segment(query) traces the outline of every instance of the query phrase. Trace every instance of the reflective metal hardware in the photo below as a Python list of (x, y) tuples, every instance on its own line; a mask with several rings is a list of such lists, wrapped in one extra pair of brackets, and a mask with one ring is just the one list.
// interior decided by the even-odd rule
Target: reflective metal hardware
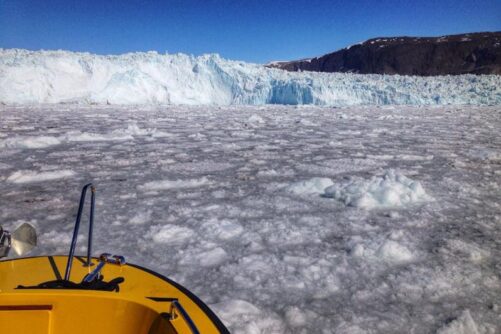
[(35, 228), (28, 223), (24, 223), (19, 227), (12, 233), (12, 248), (18, 255), (22, 255), (27, 253), (33, 249), (37, 244), (37, 236)]
[(174, 320), (178, 317), (177, 312), (181, 316), (188, 326), (189, 327), (192, 334), (198, 334), (200, 333), (197, 328), (193, 321), (177, 299), (173, 299), (171, 303), (171, 308), (169, 312), (170, 316), (170, 320)]
[(100, 261), (103, 261), (110, 264), (121, 265), (119, 266), (126, 264), (125, 258), (123, 256), (119, 255), (115, 255), (111, 256), (111, 254), (107, 253), (103, 253), (100, 257)]
[(92, 272), (88, 274), (84, 277), (83, 282), (85, 282), (89, 283), (99, 278), (100, 277), (100, 273), (103, 267), (107, 264), (112, 264), (121, 266), (122, 265), (126, 264), (125, 258), (123, 256), (117, 255), (112, 255), (108, 253), (104, 253), (100, 255), (99, 259), (100, 261), (98, 265), (94, 268)]
[(106, 263), (107, 262), (102, 261), (94, 268), (92, 272), (88, 274), (84, 277), (83, 282), (87, 282), (88, 283), (92, 282), (98, 278), (99, 278), (101, 269), (103, 268)]
[(12, 233), (9, 232), (0, 227), (0, 258), (8, 256), (11, 248), (14, 250), (17, 255), (24, 255), (35, 247), (37, 243), (37, 238), (36, 231), (32, 225), (25, 223), (19, 227)]
[(4, 228), (0, 227), (0, 258), (9, 256), (8, 255), (11, 247), (11, 236), (9, 232), (2, 229)]

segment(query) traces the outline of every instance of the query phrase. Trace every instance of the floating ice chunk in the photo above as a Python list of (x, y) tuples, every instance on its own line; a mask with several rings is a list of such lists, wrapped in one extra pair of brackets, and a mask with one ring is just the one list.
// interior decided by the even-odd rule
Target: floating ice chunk
[(301, 195), (316, 194), (322, 194), (326, 189), (334, 184), (332, 180), (328, 178), (315, 177), (310, 179), (294, 183), (285, 188), (286, 191)]
[(304, 310), (294, 306), (295, 307), (290, 307), (286, 310), (285, 314), (285, 318), (287, 322), (288, 325), (292, 327), (299, 327), (304, 326), (307, 322), (308, 320)]
[(363, 257), (365, 252), (365, 248), (363, 244), (356, 244), (351, 248), (350, 253), (351, 255), (357, 257)]
[(0, 170), (6, 170), (11, 168), (11, 165), (0, 162)]
[(449, 323), (445, 326), (441, 328), (437, 331), (437, 334), (479, 334), (478, 328), (469, 311), (470, 310), (465, 310), (459, 317)]
[(227, 240), (232, 239), (238, 236), (243, 233), (244, 229), (240, 224), (227, 220), (212, 219), (206, 223), (204, 223), (202, 227), (205, 235), (211, 237), (216, 238), (220, 240)]
[(455, 253), (460, 253), (465, 255), (471, 262), (476, 263), (480, 263), (491, 256), (490, 251), (481, 248), (473, 243), (469, 243), (459, 239), (453, 239), (451, 240), (447, 240), (446, 244), (448, 249)]
[(147, 238), (151, 238), (155, 243), (168, 244), (180, 244), (184, 243), (194, 235), (194, 231), (189, 228), (170, 224), (160, 226), (152, 226), (149, 231), (146, 235)]
[(123, 141), (132, 140), (136, 137), (149, 136), (153, 138), (169, 137), (171, 134), (159, 131), (154, 128), (141, 128), (135, 123), (130, 123), (127, 128), (123, 129), (116, 129), (109, 133), (93, 133), (77, 131), (70, 131), (60, 138), (61, 141), (66, 142), (83, 142), (106, 141)]
[(59, 139), (54, 137), (48, 136), (37, 136), (35, 137), (17, 137), (6, 139), (0, 142), (0, 148), (3, 147), (13, 149), (37, 149), (46, 148), (52, 146), (58, 145), (61, 143)]
[(368, 209), (380, 207), (397, 207), (404, 206), (409, 204), (431, 200), (431, 197), (427, 195), (419, 182), (412, 180), (393, 170), (389, 170), (381, 177), (373, 177), (369, 180), (359, 179), (353, 179), (343, 183), (335, 184), (325, 189), (324, 196), (336, 199), (348, 206), (353, 206)]
[(419, 161), (426, 161), (433, 160), (434, 156), (432, 155), (424, 155), (426, 156), (407, 154), (400, 154), (402, 155), (397, 155), (395, 158), (399, 160)]
[(210, 184), (210, 181), (205, 177), (197, 179), (179, 180), (163, 180), (148, 182), (144, 184), (137, 187), (138, 190), (143, 191), (155, 191), (175, 189), (192, 188), (199, 187), (205, 185)]
[(69, 177), (75, 175), (74, 171), (68, 170), (51, 171), (43, 172), (39, 172), (28, 170), (18, 171), (14, 173), (7, 178), (7, 181), (14, 183), (27, 183), (40, 182), (54, 180)]
[(252, 114), (247, 120), (248, 123), (253, 124), (264, 124), (265, 122), (263, 118), (255, 114)]
[(122, 134), (114, 132), (110, 134), (104, 134), (92, 133), (76, 131), (71, 131), (64, 135), (61, 139), (67, 142), (83, 142), (106, 141), (114, 141), (131, 140), (134, 138), (129, 134)]
[(135, 215), (129, 220), (129, 223), (133, 225), (141, 225), (146, 223), (150, 221), (152, 212), (149, 210), (147, 211), (145, 211), (139, 212)]
[(71, 242), (71, 236), (67, 233), (61, 233), (61, 231), (52, 230), (49, 232), (43, 233), (38, 239), (42, 243), (41, 246), (46, 247), (53, 250), (53, 251), (62, 253), (67, 251), (68, 247)]
[(363, 329), (358, 326), (358, 325), (350, 323), (347, 323), (343, 321), (334, 329), (336, 330), (332, 333), (341, 334), (368, 334), (372, 333), (372, 331)]
[(216, 248), (200, 253), (194, 255), (189, 257), (185, 257), (181, 262), (181, 264), (189, 264), (196, 263), (202, 267), (212, 267), (217, 266), (221, 264), (226, 261), (230, 257), (224, 249), (220, 247), (216, 247)]
[(272, 169), (269, 169), (265, 170), (260, 170), (257, 174), (258, 176), (263, 177), (271, 177), (278, 176), (279, 174), (276, 170)]
[(470, 151), (469, 154), (472, 158), (484, 161), (491, 161), (495, 162), (497, 161), (501, 161), (501, 151), (493, 150), (494, 149), (478, 148), (477, 149)]
[(169, 137), (171, 134), (159, 131), (156, 129), (141, 129), (135, 124), (131, 124), (125, 129), (121, 129), (115, 130), (110, 133), (96, 133), (76, 131), (71, 131), (59, 137), (44, 136), (24, 137), (18, 137), (6, 139), (0, 141), (0, 148), (4, 147), (12, 149), (39, 149), (62, 144), (62, 143), (83, 142), (114, 141), (120, 141), (133, 140), (135, 136), (149, 136), (153, 138)]
[(377, 250), (376, 255), (379, 257), (390, 262), (397, 263), (403, 263), (411, 261), (414, 259), (414, 255), (404, 246), (395, 241), (391, 240), (388, 240), (383, 243), (383, 245)]
[(318, 126), (318, 124), (313, 122), (312, 121), (307, 119), (302, 118), (298, 120), (295, 122), (304, 126)]
[(173, 136), (171, 134), (159, 131), (155, 128), (141, 128), (135, 123), (130, 123), (126, 129), (121, 129), (113, 131), (112, 134), (122, 135), (125, 136), (129, 135), (134, 136), (150, 136), (154, 138), (167, 137)]
[(250, 334), (273, 333), (283, 333), (285, 328), (283, 322), (275, 317), (273, 313), (268, 313), (262, 311), (252, 304), (243, 300), (230, 300), (211, 305), (211, 307), (214, 311), (228, 327), (232, 329), (232, 333), (237, 334)]

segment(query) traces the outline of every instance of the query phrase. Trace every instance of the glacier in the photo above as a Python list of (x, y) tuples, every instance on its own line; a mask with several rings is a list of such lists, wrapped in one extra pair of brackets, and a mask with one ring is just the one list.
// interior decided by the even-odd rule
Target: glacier
[(216, 54), (197, 56), (182, 54), (160, 54), (156, 52), (141, 52), (118, 55), (102, 55), (65, 51), (32, 51), (20, 49), (0, 49), (0, 103), (7, 105), (32, 104), (56, 104), (61, 103), (106, 105), (263, 105), (268, 104), (342, 106), (373, 105), (501, 105), (501, 76), (489, 75), (477, 76), (473, 75), (426, 77), (375, 75), (365, 75), (346, 73), (287, 72), (282, 70), (268, 68), (262, 65), (224, 59)]

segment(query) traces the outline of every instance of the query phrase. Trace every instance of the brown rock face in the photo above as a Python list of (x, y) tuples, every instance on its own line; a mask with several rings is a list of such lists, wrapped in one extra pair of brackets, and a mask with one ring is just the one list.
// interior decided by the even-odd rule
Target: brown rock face
[(290, 71), (343, 72), (361, 73), (413, 75), (425, 76), (471, 74), (494, 74), (501, 75), (501, 32), (485, 32), (425, 38), (409, 37), (375, 38), (340, 50), (323, 56), (310, 59), (287, 62), (278, 62), (267, 65)]

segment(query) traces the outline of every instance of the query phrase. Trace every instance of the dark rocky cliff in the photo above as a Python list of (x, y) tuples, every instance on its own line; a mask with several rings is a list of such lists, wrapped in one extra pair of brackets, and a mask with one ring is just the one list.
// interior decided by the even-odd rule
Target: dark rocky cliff
[(485, 32), (435, 37), (427, 37), (423, 38), (411, 37), (375, 38), (320, 57), (304, 60), (270, 63), (268, 67), (275, 67), (291, 71), (345, 72), (364, 73), (412, 75), (429, 76), (437, 75), (482, 74), (496, 74), (501, 75), (501, 32)]

